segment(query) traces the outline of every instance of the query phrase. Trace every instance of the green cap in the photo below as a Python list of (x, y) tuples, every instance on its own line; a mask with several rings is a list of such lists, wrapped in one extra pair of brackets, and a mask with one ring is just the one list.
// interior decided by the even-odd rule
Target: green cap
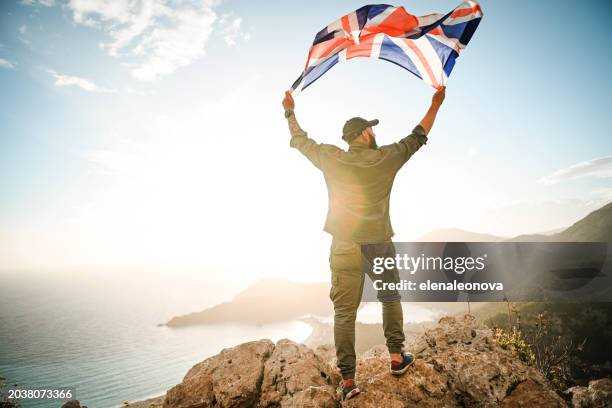
[(348, 120), (345, 124), (343, 128), (343, 134), (342, 138), (347, 142), (351, 141), (361, 134), (366, 128), (377, 125), (379, 122), (378, 118), (370, 121), (360, 117), (355, 117)]

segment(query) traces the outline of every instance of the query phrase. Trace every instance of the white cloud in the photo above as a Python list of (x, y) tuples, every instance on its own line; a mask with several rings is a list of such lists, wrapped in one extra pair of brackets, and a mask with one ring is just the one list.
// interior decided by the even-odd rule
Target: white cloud
[(560, 169), (549, 175), (538, 180), (539, 183), (546, 184), (555, 184), (563, 180), (580, 178), (585, 177), (592, 177), (605, 178), (612, 177), (612, 156), (607, 156), (605, 157), (599, 158), (577, 163), (568, 167)]
[(24, 5), (31, 6), (40, 5), (48, 7), (51, 7), (55, 5), (55, 1), (53, 0), (21, 0), (21, 4)]
[(14, 64), (7, 60), (2, 58), (0, 58), (0, 68), (13, 69), (14, 69)]
[(20, 25), (19, 29), (18, 29), (21, 34), (25, 34), (27, 30), (27, 26), (25, 24), (21, 26)]
[(250, 39), (250, 33), (244, 33), (241, 29), (242, 22), (242, 18), (236, 17), (232, 14), (226, 14), (219, 19), (220, 34), (224, 39), (228, 46), (232, 46), (236, 45), (238, 39), (242, 39), (246, 41)]
[(95, 27), (103, 31), (110, 37), (110, 41), (101, 44), (111, 56), (136, 58), (137, 62), (127, 64), (131, 69), (131, 73), (136, 79), (148, 81), (167, 75), (205, 55), (206, 47), (218, 17), (212, 8), (217, 2), (204, 0), (197, 2), (188, 1), (148, 0), (140, 2), (100, 0), (71, 0), (68, 5), (73, 14), (73, 20), (79, 24)]
[(54, 86), (75, 86), (89, 92), (104, 93), (111, 93), (116, 92), (114, 89), (104, 88), (97, 85), (90, 80), (80, 77), (60, 74), (52, 70), (47, 70), (48, 73), (52, 75), (55, 79)]

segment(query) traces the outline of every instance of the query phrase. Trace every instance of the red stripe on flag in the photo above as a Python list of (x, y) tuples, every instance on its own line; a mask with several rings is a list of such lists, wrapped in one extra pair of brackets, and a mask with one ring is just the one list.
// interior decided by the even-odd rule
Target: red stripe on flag
[(474, 15), (477, 11), (481, 11), (480, 6), (478, 4), (470, 8), (466, 8), (453, 11), (452, 15), (451, 13), (451, 18), (464, 17), (474, 13)]
[[(346, 38), (342, 37), (337, 37), (311, 47), (308, 58), (306, 64), (305, 69), (307, 69), (311, 59), (313, 58), (320, 59), (324, 59), (340, 50), (345, 47), (349, 44)], [(347, 45), (344, 45), (345, 42)]]
[(420, 25), (419, 24), (417, 17), (406, 12), (406, 11), (403, 7), (399, 7), (394, 11), (383, 21), (379, 24), (374, 26), (366, 26), (362, 31), (362, 37), (364, 33), (368, 35), (379, 33), (383, 33), (393, 37), (397, 37), (411, 31)]
[(399, 36), (414, 29), (414, 28), (418, 27), (418, 19), (414, 16), (406, 12), (406, 11), (403, 7), (399, 7), (384, 20), (379, 26), (385, 34), (392, 36)]
[(426, 58), (418, 47), (415, 45), (413, 40), (403, 39), (404, 43), (416, 54), (424, 68), (432, 83), (435, 88), (438, 88), (439, 86), (438, 82), (434, 75), (432, 70)]
[(371, 52), (375, 36), (373, 34), (372, 36), (368, 36), (364, 38), (362, 37), (359, 44), (353, 44), (349, 46), (346, 50), (346, 60), (356, 57), (370, 57)]
[(346, 15), (341, 18), (342, 27), (347, 35), (347, 38), (352, 38), (351, 30), (350, 26), (349, 17), (350, 16)]

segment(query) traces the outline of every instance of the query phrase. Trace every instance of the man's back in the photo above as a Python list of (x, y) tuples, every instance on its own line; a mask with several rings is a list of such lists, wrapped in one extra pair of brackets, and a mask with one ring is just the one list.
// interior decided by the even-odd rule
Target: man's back
[(356, 242), (383, 241), (392, 237), (394, 233), (391, 226), (389, 210), (390, 195), (394, 179), (397, 172), (413, 153), (417, 151), (427, 140), (422, 128), (418, 125), (411, 135), (396, 143), (378, 148), (372, 148), (360, 143), (351, 144), (347, 152), (333, 145), (318, 144), (308, 137), (305, 132), (296, 132), (291, 139), (291, 146), (299, 149), (318, 168), (324, 173), (328, 191), (328, 211), (324, 230), (337, 238)]

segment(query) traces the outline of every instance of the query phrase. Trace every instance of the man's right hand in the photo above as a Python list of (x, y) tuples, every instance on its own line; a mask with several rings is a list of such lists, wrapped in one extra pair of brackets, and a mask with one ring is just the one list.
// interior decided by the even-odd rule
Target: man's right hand
[(445, 93), (446, 87), (444, 86), (439, 87), (432, 97), (432, 105), (436, 106), (437, 107), (441, 106), (445, 98)]
[(284, 106), (285, 111), (293, 111), (295, 107), (295, 103), (290, 91), (285, 91), (285, 96), (282, 102), (283, 108)]

